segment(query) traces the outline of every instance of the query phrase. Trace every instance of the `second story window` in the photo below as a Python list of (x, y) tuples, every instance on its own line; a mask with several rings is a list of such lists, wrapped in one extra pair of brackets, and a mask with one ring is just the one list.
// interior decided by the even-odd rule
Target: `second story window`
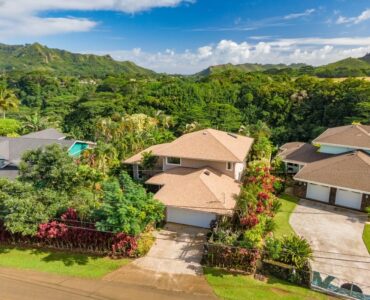
[(167, 157), (166, 160), (167, 164), (172, 165), (181, 165), (181, 159), (176, 157)]
[(226, 170), (231, 171), (233, 170), (233, 163), (231, 162), (227, 162), (226, 165)]

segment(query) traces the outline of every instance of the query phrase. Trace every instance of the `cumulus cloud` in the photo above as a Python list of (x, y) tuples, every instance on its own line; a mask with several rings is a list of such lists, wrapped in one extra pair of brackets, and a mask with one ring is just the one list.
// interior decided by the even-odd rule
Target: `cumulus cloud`
[(42, 17), (41, 14), (49, 11), (86, 11), (101, 10), (118, 11), (126, 13), (135, 13), (161, 7), (174, 7), (182, 3), (192, 3), (196, 0), (31, 0), (0, 0), (0, 38), (19, 37), (40, 36), (72, 32), (80, 32), (89, 31), (97, 25), (95, 21), (83, 18), (61, 17), (56, 18)]
[(212, 65), (231, 63), (235, 64), (250, 63), (272, 64), (281, 63), (289, 64), (292, 63), (306, 63), (312, 65), (318, 65), (327, 64), (350, 56), (355, 57), (363, 56), (370, 52), (370, 37), (363, 38), (335, 38), (329, 39), (315, 38), (283, 39), (264, 41), (243, 42), (239, 43), (231, 40), (222, 40), (215, 44), (205, 45), (194, 50), (186, 50), (182, 52), (178, 52), (168, 49), (162, 52), (152, 53), (139, 49), (116, 51), (108, 51), (116, 60), (131, 60), (142, 66), (152, 69), (158, 72), (190, 74), (200, 71)]
[(338, 24), (358, 24), (365, 21), (370, 19), (370, 9), (365, 9), (360, 15), (353, 17), (349, 17), (339, 16), (336, 22)]

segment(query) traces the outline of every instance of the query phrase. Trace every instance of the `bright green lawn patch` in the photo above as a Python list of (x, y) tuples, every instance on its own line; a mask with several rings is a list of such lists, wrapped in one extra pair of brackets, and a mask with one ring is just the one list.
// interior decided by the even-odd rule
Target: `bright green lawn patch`
[(4, 246), (0, 246), (0, 267), (7, 267), (40, 271), (54, 273), (62, 275), (90, 278), (99, 278), (117, 269), (121, 266), (131, 261), (128, 259), (113, 260), (107, 257), (98, 257), (81, 254), (77, 254), (66, 252), (60, 252), (35, 249), (17, 248)]
[(366, 224), (364, 228), (363, 235), (363, 240), (367, 248), (369, 253), (370, 253), (370, 224)]
[(279, 199), (282, 204), (280, 211), (275, 215), (274, 219), (277, 225), (277, 227), (274, 233), (276, 237), (280, 237), (284, 235), (289, 235), (293, 233), (295, 233), (293, 229), (289, 223), (289, 219), (292, 212), (295, 208), (299, 200), (299, 198), (290, 195), (284, 194), (279, 198)]
[(270, 277), (267, 283), (256, 280), (252, 276), (237, 275), (231, 274), (219, 269), (209, 268), (205, 268), (204, 273), (208, 282), (212, 287), (217, 296), (225, 300), (246, 300), (244, 299), (253, 300), (286, 299), (291, 300), (296, 299), (298, 300), (305, 299), (309, 300), (334, 299), (330, 297), (303, 287), (300, 287), (273, 277)]

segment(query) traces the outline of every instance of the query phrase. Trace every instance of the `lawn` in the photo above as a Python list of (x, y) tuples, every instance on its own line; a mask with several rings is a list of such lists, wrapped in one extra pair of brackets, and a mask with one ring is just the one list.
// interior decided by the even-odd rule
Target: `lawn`
[(285, 234), (285, 235), (289, 235), (295, 232), (289, 223), (289, 219), (292, 212), (296, 206), (299, 200), (299, 198), (290, 195), (284, 194), (279, 198), (279, 199), (282, 204), (280, 211), (275, 215), (274, 219), (277, 225), (277, 229), (274, 232), (275, 236), (280, 237)]
[(208, 282), (212, 287), (217, 296), (225, 300), (241, 300), (248, 299), (253, 300), (286, 299), (290, 300), (297, 299), (311, 299), (309, 300), (334, 299), (333, 298), (317, 292), (315, 292), (306, 288), (297, 286), (273, 277), (269, 278), (267, 283), (259, 281), (250, 276), (238, 275), (231, 274), (219, 269), (209, 268), (205, 268), (204, 273)]
[(363, 240), (368, 250), (368, 251), (370, 255), (370, 224), (366, 224), (364, 228), (363, 235)]
[(112, 260), (112, 259), (105, 257), (98, 257), (82, 254), (78, 254), (45, 250), (31, 249), (12, 247), (0, 246), (0, 267), (6, 267), (39, 271), (71, 276), (87, 278), (99, 278), (117, 269), (121, 266), (130, 262), (129, 259)]

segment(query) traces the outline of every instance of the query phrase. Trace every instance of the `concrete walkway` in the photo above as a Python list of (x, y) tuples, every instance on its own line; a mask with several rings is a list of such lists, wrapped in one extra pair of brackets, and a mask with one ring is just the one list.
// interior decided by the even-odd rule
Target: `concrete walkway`
[(366, 220), (366, 214), (350, 210), (327, 205), (317, 202), (306, 200), (301, 200), (290, 218), (290, 222), (296, 233), (306, 238), (310, 243), (314, 251), (314, 260), (312, 264), (313, 270), (332, 275), (339, 278), (335, 283), (340, 285), (349, 282), (354, 282), (359, 284), (363, 290), (370, 294), (370, 256), (362, 239), (363, 230)]
[(117, 282), (124, 282), (134, 284), (140, 282), (140, 284), (162, 290), (166, 290), (193, 294), (210, 299), (216, 299), (212, 290), (204, 277), (200, 263), (202, 257), (205, 238), (206, 230), (189, 226), (174, 224), (167, 224), (164, 229), (156, 233), (156, 241), (149, 252), (145, 257), (136, 260), (130, 264), (126, 265), (104, 277), (104, 281)]
[(153, 286), (143, 285), (141, 279), (135, 283), (122, 281), (118, 282), (113, 282), (102, 280), (93, 280), (62, 276), (32, 271), (2, 268), (0, 268), (0, 299), (13, 300), (63, 300), (67, 299), (74, 300), (86, 300), (90, 299), (104, 300), (102, 299), (117, 300), (148, 299), (153, 300), (170, 300), (174, 299), (185, 300), (199, 300), (203, 299), (208, 300), (212, 300), (216, 299), (214, 295), (198, 294), (190, 292), (185, 293), (167, 289), (159, 289)]

